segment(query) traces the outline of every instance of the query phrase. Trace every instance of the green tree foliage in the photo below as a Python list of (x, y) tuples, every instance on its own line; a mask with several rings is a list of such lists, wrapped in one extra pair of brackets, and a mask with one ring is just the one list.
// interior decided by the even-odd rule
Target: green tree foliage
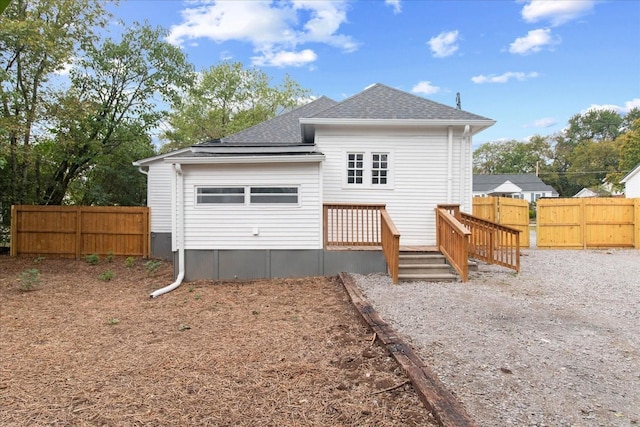
[[(42, 200), (47, 204), (61, 204), (72, 181), (92, 175), (85, 175), (96, 166), (102, 166), (97, 170), (106, 170), (116, 153), (139, 153), (149, 146), (148, 132), (157, 125), (163, 114), (157, 107), (159, 101), (177, 102), (180, 89), (191, 81), (191, 67), (180, 50), (163, 40), (167, 34), (165, 30), (144, 25), (133, 25), (126, 31), (118, 43), (110, 39), (89, 48), (77, 67), (71, 71), (71, 89), (59, 97), (53, 116), (54, 123), (50, 154), (57, 159)], [(143, 144), (135, 149), (125, 146)], [(127, 161), (136, 160), (128, 156)]]
[[(609, 182), (613, 183), (619, 186), (620, 181), (625, 175), (636, 167), (640, 162), (640, 116), (633, 121), (628, 130), (617, 138), (619, 157), (619, 171), (614, 173), (610, 173), (607, 178)], [(640, 110), (635, 109), (634, 112), (639, 112)]]
[(209, 140), (223, 137), (262, 122), (298, 105), (300, 99), (309, 96), (309, 92), (287, 76), (281, 84), (273, 85), (265, 73), (255, 68), (245, 69), (241, 63), (224, 62), (201, 73), (194, 85), (185, 95), (181, 101), (175, 104), (168, 120), (170, 130), (164, 131), (163, 138), (168, 142), (162, 147), (162, 151), (166, 152)]
[(545, 164), (549, 161), (551, 154), (551, 148), (547, 139), (540, 136), (535, 136), (526, 142), (513, 140), (502, 142), (493, 142), (482, 144), (479, 148), (475, 150), (473, 159), (474, 173), (479, 174), (517, 174), (534, 173), (537, 167)]
[(595, 141), (610, 141), (615, 140), (622, 131), (623, 123), (623, 117), (615, 111), (606, 109), (602, 110), (598, 109), (596, 110), (592, 109), (582, 114), (577, 114), (570, 118), (565, 133), (566, 138), (575, 144), (588, 140)]
[(47, 106), (53, 103), (53, 86), (49, 79), (72, 61), (75, 55), (96, 40), (95, 29), (104, 26), (109, 18), (101, 2), (94, 0), (13, 0), (0, 17), (0, 156), (2, 156), (3, 172), (0, 182), (1, 205), (5, 211), (13, 203), (40, 203), (38, 191), (43, 187), (36, 184), (42, 180), (40, 170), (43, 160), (35, 156), (34, 145), (47, 137)]
[(474, 173), (533, 173), (537, 162), (540, 179), (552, 186), (564, 197), (571, 197), (584, 187), (597, 188), (608, 182), (616, 186), (623, 175), (640, 162), (639, 126), (640, 112), (637, 108), (623, 116), (612, 110), (591, 110), (585, 113), (574, 115), (569, 121), (566, 130), (559, 134), (546, 137), (537, 136), (526, 142), (511, 141), (495, 143), (485, 143), (474, 151)]

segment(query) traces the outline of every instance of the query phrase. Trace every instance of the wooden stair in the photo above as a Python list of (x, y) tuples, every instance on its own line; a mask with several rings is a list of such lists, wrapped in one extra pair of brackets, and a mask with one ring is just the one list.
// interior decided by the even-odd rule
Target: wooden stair
[[(459, 277), (455, 271), (448, 263), (445, 256), (435, 249), (429, 249), (427, 250), (401, 250), (399, 256), (399, 270), (398, 279), (401, 281), (418, 281), (441, 282), (447, 282), (458, 281)], [(477, 263), (469, 262), (470, 271), (475, 267), (477, 270)]]

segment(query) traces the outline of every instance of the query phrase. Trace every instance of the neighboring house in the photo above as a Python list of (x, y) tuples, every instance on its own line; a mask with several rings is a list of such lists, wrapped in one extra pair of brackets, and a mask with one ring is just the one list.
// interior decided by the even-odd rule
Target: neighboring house
[(640, 198), (640, 163), (634, 169), (621, 180), (621, 184), (625, 184), (625, 198)]
[(492, 196), (518, 198), (526, 200), (531, 203), (542, 197), (558, 197), (557, 191), (552, 187), (544, 183), (539, 177), (534, 174), (496, 174), (492, 175), (486, 174), (473, 174), (473, 196), (481, 196), (479, 197)]
[(585, 187), (573, 196), (575, 198), (589, 198), (602, 196), (598, 192), (591, 189)]
[(341, 271), (362, 272), (387, 271), (381, 251), (326, 251), (323, 239), (323, 205), (329, 203), (365, 204), (372, 203), (384, 204), (400, 234), (401, 245), (435, 245), (435, 207), (439, 204), (460, 204), (463, 211), (472, 212), (472, 136), (494, 124), (493, 120), (441, 104), (382, 85), (377, 84), (341, 102), (322, 97), (306, 105), (230, 136), (135, 162), (148, 177), (148, 204), (151, 209), (152, 256), (173, 257), (187, 280), (205, 279), (332, 275)]

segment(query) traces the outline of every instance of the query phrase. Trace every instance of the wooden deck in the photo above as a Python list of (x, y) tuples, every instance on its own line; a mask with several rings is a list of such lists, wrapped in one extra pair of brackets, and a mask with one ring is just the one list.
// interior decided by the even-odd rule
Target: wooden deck
[[(383, 246), (353, 246), (330, 246), (324, 249), (331, 251), (349, 251), (353, 250), (372, 251), (381, 251)], [(400, 245), (400, 252), (438, 252), (437, 246), (421, 245)]]

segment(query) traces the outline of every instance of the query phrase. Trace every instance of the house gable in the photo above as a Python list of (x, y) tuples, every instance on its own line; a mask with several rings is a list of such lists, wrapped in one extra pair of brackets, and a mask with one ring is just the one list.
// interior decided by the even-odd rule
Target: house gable
[(471, 135), (493, 125), (496, 121), (442, 104), (380, 84), (374, 84), (363, 91), (329, 108), (323, 110), (310, 117), (301, 118), (303, 141), (313, 141), (316, 125), (364, 125), (369, 127), (392, 126), (416, 126), (420, 127), (431, 126), (470, 125), (469, 131)]
[(495, 189), (504, 183), (509, 182), (521, 188), (520, 196), (524, 199), (533, 202), (540, 197), (557, 197), (558, 193), (554, 188), (544, 183), (539, 177), (534, 174), (473, 174), (473, 192), (474, 196), (485, 195), (496, 193)]
[(640, 163), (634, 169), (621, 180), (621, 184), (625, 184), (625, 197), (630, 198), (640, 198)]

